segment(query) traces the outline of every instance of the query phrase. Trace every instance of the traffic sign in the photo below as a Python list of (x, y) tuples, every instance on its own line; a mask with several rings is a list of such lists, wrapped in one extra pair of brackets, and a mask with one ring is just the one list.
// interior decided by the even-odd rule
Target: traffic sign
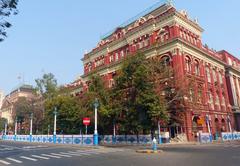
[(86, 127), (87, 126), (90, 124), (90, 118), (86, 118), (88, 117), (84, 118), (83, 119), (83, 123)]

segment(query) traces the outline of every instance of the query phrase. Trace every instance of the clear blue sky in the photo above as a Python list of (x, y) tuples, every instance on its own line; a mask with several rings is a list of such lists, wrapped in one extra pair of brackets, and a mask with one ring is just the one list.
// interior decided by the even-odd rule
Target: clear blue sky
[[(109, 0), (52, 0), (43, 0), (39, 1), (33, 0), (20, 0), (19, 8), (20, 14), (11, 18), (14, 27), (8, 30), (8, 38), (4, 42), (0, 43), (0, 87), (6, 94), (19, 84), (18, 75), (24, 75), (25, 83), (35, 84), (34, 79), (42, 76), (43, 72), (52, 72), (56, 77), (60, 84), (68, 83), (74, 80), (76, 76), (82, 74), (83, 71), (81, 59), (85, 51), (93, 48), (99, 40), (101, 35), (105, 33), (159, 1), (157, 0), (123, 0), (119, 1)], [(203, 41), (216, 50), (226, 49), (231, 53), (238, 57), (240, 56), (240, 0), (234, 0), (222, 1), (216, 0), (206, 1), (186, 0), (173, 0), (178, 10), (186, 9), (192, 18), (197, 17), (201, 25), (205, 30), (203, 37)]]

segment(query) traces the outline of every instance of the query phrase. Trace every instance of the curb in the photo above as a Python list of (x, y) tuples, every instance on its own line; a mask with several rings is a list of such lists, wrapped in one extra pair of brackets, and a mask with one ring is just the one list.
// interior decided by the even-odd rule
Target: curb
[(163, 151), (161, 150), (155, 150), (157, 151), (151, 150), (136, 150), (136, 153), (143, 153), (150, 154), (163, 153)]

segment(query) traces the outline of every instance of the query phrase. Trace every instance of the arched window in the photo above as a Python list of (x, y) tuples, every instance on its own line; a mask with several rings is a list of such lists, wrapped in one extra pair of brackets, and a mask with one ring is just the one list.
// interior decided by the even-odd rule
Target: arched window
[(195, 74), (199, 76), (200, 74), (200, 68), (199, 63), (196, 59), (195, 62)]
[(216, 101), (215, 102), (218, 106), (219, 104), (220, 100), (219, 102), (219, 96), (220, 95), (216, 94)]
[(165, 66), (169, 66), (170, 64), (171, 58), (168, 56), (163, 56), (161, 59), (162, 64)]
[(209, 67), (207, 65), (206, 69), (206, 73), (208, 82), (211, 82), (211, 79)]
[(185, 57), (185, 63), (186, 71), (189, 73), (191, 73), (191, 61), (189, 57), (187, 57), (189, 56)]

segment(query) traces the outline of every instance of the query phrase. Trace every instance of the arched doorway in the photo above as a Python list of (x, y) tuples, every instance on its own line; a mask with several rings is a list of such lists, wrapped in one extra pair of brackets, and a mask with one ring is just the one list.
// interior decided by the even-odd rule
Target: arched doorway
[(226, 132), (226, 123), (225, 119), (222, 119), (221, 122), (221, 132)]
[(192, 122), (192, 132), (193, 136), (196, 141), (198, 140), (199, 131), (202, 131), (203, 129), (203, 125), (202, 127), (203, 123), (202, 125), (202, 120), (199, 116), (195, 115), (194, 117), (193, 115)]

